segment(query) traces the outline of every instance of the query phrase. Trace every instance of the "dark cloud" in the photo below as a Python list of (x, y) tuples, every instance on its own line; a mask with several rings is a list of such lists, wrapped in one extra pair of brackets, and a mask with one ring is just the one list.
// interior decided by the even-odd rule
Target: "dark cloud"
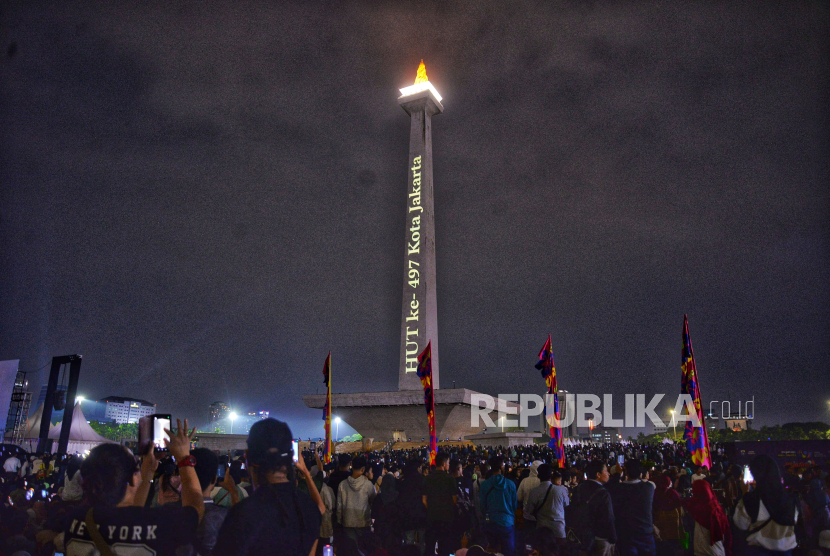
[(147, 398), (176, 413), (206, 416), (207, 404), (217, 398), (291, 418), (304, 435), (316, 432), (318, 415), (303, 410), (298, 397), (316, 390), (324, 354), (333, 350), (335, 390), (380, 390), (396, 388), (408, 120), (396, 103), (397, 88), (411, 82), (420, 58), (445, 99), (445, 113), (434, 120), (437, 246), (442, 379), (483, 391), (537, 391), (536, 354), (549, 331), (563, 386), (588, 392), (675, 392), (678, 387), (682, 314), (688, 313), (705, 396), (755, 397), (758, 415), (769, 420), (826, 419), (828, 389), (817, 380), (828, 356), (828, 228), (830, 224), (827, 151), (828, 12), (820, 5), (601, 3), (322, 3), (315, 6), (251, 2), (137, 6), (119, 3), (81, 5), (17, 3), (4, 11), (0, 167), (1, 358), (21, 358), (23, 369), (37, 369), (56, 354), (83, 352), (82, 390), (90, 397), (118, 394)]

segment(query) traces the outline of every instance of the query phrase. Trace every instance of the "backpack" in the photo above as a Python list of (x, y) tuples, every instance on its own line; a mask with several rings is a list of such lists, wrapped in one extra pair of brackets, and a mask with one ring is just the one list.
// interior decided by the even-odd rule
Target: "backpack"
[(459, 529), (466, 531), (472, 527), (473, 523), (473, 518), (475, 514), (475, 508), (471, 497), (472, 495), (462, 485), (458, 485), (458, 491), (456, 509), (456, 517), (455, 522)]
[(565, 508), (566, 536), (568, 543), (577, 547), (581, 550), (589, 551), (594, 541), (594, 536), (591, 528), (590, 503), (593, 498), (601, 491), (598, 489), (583, 503), (575, 504), (571, 504)]

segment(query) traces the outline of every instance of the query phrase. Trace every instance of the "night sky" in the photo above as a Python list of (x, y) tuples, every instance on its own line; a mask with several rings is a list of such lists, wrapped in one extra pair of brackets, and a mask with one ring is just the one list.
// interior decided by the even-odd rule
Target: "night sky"
[[(687, 312), (704, 400), (754, 400), (760, 424), (830, 419), (830, 173), (827, 99), (830, 88), (830, 12), (826, 3), (500, 2), (191, 2), (16, 2), (2, 7), (0, 198), (0, 359), (21, 359), (21, 370), (38, 370), (55, 355), (84, 354), (79, 392), (88, 398), (121, 395), (150, 399), (162, 410), (204, 423), (209, 402), (227, 399), (239, 411), (268, 409), (304, 437), (323, 434), (319, 410), (305, 410), (300, 397), (323, 391), (321, 365), (332, 350), (334, 392), (396, 390), (403, 272), (409, 119), (397, 103), (400, 88), (412, 84), (422, 57), (431, 81), (444, 98), (445, 113), (433, 119), (437, 267), (441, 384), (488, 392), (544, 392), (536, 355), (550, 332), (561, 388), (588, 393), (679, 393), (682, 319)], [(34, 387), (49, 373), (32, 374)]]

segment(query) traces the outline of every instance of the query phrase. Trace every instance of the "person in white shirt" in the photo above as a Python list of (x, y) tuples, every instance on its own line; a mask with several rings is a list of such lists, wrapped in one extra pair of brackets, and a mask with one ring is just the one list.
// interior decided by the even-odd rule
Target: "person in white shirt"
[(7, 477), (7, 481), (11, 481), (16, 478), (21, 465), (20, 460), (15, 456), (13, 455), (4, 462), (3, 468)]
[(536, 538), (543, 535), (563, 540), (566, 536), (565, 523), (565, 507), (569, 505), (569, 492), (562, 484), (562, 476), (558, 473), (554, 474), (550, 465), (542, 463), (537, 472), (540, 483), (530, 494), (524, 504), (524, 510), (525, 520), (529, 516), (533, 516), (536, 526)]
[(4, 463), (4, 471), (11, 472), (16, 474), (19, 469), (21, 464), (19, 459), (14, 455), (10, 456)]
[(734, 524), (738, 529), (749, 532), (746, 539), (747, 547), (746, 556), (753, 556), (775, 552), (787, 555), (796, 547), (795, 525), (798, 515), (795, 499), (788, 494), (783, 485), (779, 467), (770, 456), (758, 455), (751, 461), (749, 467), (755, 481), (755, 488), (744, 495), (737, 505), (733, 517)]
[(702, 467), (698, 467), (695, 469), (695, 473), (691, 476), (691, 480), (693, 484), (695, 481), (702, 480), (706, 479), (706, 475), (704, 472)]

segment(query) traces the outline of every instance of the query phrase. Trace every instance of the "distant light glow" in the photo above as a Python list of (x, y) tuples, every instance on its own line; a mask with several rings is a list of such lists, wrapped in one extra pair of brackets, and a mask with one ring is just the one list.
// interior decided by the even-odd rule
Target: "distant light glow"
[(86, 399), (82, 396), (76, 396), (76, 401), (79, 403), (83, 402)]
[(239, 417), (238, 416), (235, 412), (231, 412), (229, 415), (229, 418), (232, 420), (234, 420)]
[(340, 417), (336, 417), (335, 419), (335, 423), (338, 424), (341, 422), (341, 418)]
[(416, 94), (420, 92), (428, 90), (431, 91), (438, 101), (441, 102), (442, 98), (433, 85), (429, 81), (425, 81), (427, 82), (420, 83), (407, 87), (400, 89), (403, 98), (404, 97)]

